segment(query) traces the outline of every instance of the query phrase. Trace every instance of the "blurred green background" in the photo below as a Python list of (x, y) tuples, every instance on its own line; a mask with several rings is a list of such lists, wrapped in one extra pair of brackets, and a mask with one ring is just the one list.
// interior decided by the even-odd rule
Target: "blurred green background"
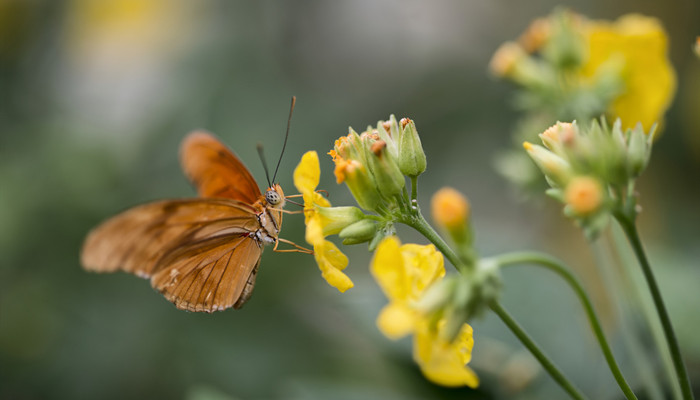
[[(274, 163), (281, 148), (290, 95), (298, 96), (290, 140), (278, 178), (289, 195), (293, 190), (291, 173), (303, 152), (312, 149), (324, 155), (350, 124), (359, 131), (392, 113), (415, 119), (428, 157), (428, 169), (419, 182), (419, 196), (426, 209), (432, 191), (451, 184), (470, 197), (478, 248), (483, 255), (523, 249), (547, 250), (570, 263), (593, 294), (626, 375), (635, 387), (645, 387), (618, 329), (618, 310), (601, 283), (591, 249), (553, 200), (521, 202), (512, 187), (493, 171), (493, 154), (506, 147), (517, 116), (510, 103), (512, 88), (488, 78), (487, 64), (498, 44), (517, 37), (534, 17), (546, 15), (558, 4), (551, 1), (300, 1), (296, 2), (75, 0), (71, 1), (0, 0), (0, 398), (23, 399), (55, 398), (294, 399), (565, 398), (563, 393), (492, 314), (473, 322), (476, 342), (471, 365), (483, 380), (479, 390), (439, 388), (424, 380), (411, 357), (411, 339), (393, 342), (381, 336), (373, 323), (385, 299), (367, 272), (371, 256), (364, 246), (346, 248), (352, 261), (347, 271), (357, 286), (343, 295), (324, 283), (311, 256), (265, 252), (253, 298), (243, 309), (204, 315), (179, 311), (142, 280), (126, 274), (98, 275), (82, 271), (77, 258), (85, 233), (104, 219), (131, 206), (156, 199), (194, 196), (194, 192), (181, 173), (177, 157), (179, 141), (192, 129), (206, 127), (234, 149), (262, 184), (265, 175), (254, 149), (257, 142), (265, 143), (269, 163)], [(641, 229), (670, 310), (692, 378), (700, 388), (700, 291), (700, 184), (700, 63), (690, 48), (700, 30), (700, 3), (696, 0), (660, 2), (650, 0), (613, 2), (593, 0), (565, 4), (590, 17), (612, 19), (631, 11), (659, 17), (670, 33), (671, 56), (680, 85), (649, 169), (641, 181), (642, 204)], [(563, 283), (547, 272), (525, 267), (506, 271), (503, 302), (578, 386), (595, 399), (621, 398), (577, 303)], [(322, 188), (329, 190), (334, 205), (351, 205), (350, 192), (334, 183), (331, 158), (322, 156)], [(303, 243), (303, 218), (286, 216), (282, 237)], [(662, 377), (649, 334), (641, 322), (638, 331), (651, 355), (650, 371)], [(402, 240), (425, 242), (407, 230), (401, 231)]]

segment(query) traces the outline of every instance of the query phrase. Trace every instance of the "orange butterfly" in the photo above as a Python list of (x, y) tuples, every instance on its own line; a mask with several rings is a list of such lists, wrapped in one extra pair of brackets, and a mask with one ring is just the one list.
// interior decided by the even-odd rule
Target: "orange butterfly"
[[(256, 182), (244, 164), (224, 145), (208, 132), (194, 131), (184, 139), (181, 146), (181, 164), (186, 175), (195, 185), (201, 198), (159, 201), (134, 207), (104, 222), (89, 233), (82, 248), (81, 263), (85, 269), (98, 272), (111, 272), (122, 270), (150, 280), (152, 285), (179, 309), (198, 312), (210, 312), (231, 308), (240, 308), (251, 296), (264, 245), (274, 243), (276, 251), (310, 251), (278, 237), (280, 232), (285, 196), (279, 184), (271, 184), (263, 196)], [(280, 241), (294, 245), (298, 250), (276, 250)]]

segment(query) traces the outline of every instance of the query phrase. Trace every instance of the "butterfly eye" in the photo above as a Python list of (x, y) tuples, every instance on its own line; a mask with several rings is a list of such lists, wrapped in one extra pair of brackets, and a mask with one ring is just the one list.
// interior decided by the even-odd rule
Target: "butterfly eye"
[(272, 205), (277, 205), (281, 203), (281, 197), (278, 192), (272, 189), (268, 189), (265, 194), (265, 198), (268, 203)]

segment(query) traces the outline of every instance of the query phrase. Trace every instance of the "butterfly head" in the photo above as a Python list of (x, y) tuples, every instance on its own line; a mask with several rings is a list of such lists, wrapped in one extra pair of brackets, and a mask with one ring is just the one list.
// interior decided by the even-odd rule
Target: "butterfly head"
[(265, 198), (266, 202), (272, 206), (281, 208), (284, 206), (285, 200), (284, 194), (280, 185), (278, 184), (274, 184), (266, 190), (265, 194)]

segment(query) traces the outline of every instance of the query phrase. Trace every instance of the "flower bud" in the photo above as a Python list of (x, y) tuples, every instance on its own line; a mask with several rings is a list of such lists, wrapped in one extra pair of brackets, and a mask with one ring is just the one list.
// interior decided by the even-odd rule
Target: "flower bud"
[(565, 157), (565, 147), (571, 147), (574, 143), (578, 134), (578, 130), (575, 122), (571, 123), (565, 122), (557, 122), (556, 124), (550, 127), (542, 133), (539, 136), (546, 148), (547, 148), (556, 154)]
[(489, 69), (492, 74), (497, 77), (512, 77), (518, 64), (527, 56), (525, 52), (521, 46), (514, 42), (506, 42), (501, 44), (492, 57), (489, 64)]
[(598, 211), (604, 203), (605, 196), (602, 184), (596, 179), (589, 176), (579, 176), (573, 178), (566, 187), (564, 198), (566, 203), (571, 209), (575, 215), (584, 216), (591, 215)]
[(577, 25), (580, 24), (580, 17), (570, 12), (563, 11), (555, 14), (551, 21), (551, 35), (543, 50), (544, 57), (557, 67), (563, 69), (570, 69), (581, 65), (585, 57), (585, 43), (583, 38)]
[(565, 186), (571, 177), (572, 173), (571, 166), (566, 160), (543, 147), (538, 145), (534, 145), (528, 142), (524, 142), (523, 146), (530, 156), (535, 162), (543, 173), (557, 186)]
[(316, 211), (319, 215), (321, 219), (321, 224), (323, 227), (323, 237), (339, 233), (345, 228), (358, 222), (364, 220), (365, 215), (359, 208), (350, 206), (346, 206), (342, 207), (316, 207)]
[(467, 198), (458, 191), (450, 187), (443, 187), (434, 194), (431, 200), (431, 208), (433, 220), (440, 226), (444, 227), (448, 230), (456, 230), (466, 226), (470, 213), (470, 206)]
[(339, 237), (345, 239), (352, 239), (354, 243), (360, 243), (368, 241), (374, 237), (377, 229), (377, 223), (369, 219), (363, 219), (343, 228), (339, 233)]
[(552, 25), (549, 19), (545, 18), (538, 18), (532, 21), (524, 33), (518, 38), (518, 42), (523, 48), (523, 49), (529, 53), (533, 53), (541, 49), (548, 41), (551, 35)]
[(419, 137), (414, 122), (407, 118), (403, 118), (400, 122), (401, 133), (398, 149), (399, 156), (398, 161), (398, 165), (402, 173), (410, 177), (416, 177), (425, 171), (427, 163), (425, 154)]
[(427, 288), (421, 298), (420, 298), (415, 302), (414, 307), (423, 314), (431, 314), (438, 313), (444, 309), (451, 301), (457, 281), (453, 276), (449, 276), (434, 283)]
[(367, 157), (369, 168), (375, 180), (377, 188), (384, 197), (389, 199), (400, 193), (404, 187), (405, 183), (405, 178), (399, 169), (399, 167), (387, 149), (387, 145), (385, 141), (381, 140), (377, 140), (371, 144), (365, 144), (368, 148)]
[(398, 160), (398, 145), (400, 138), (400, 130), (398, 122), (393, 114), (390, 117), (389, 121), (379, 121), (377, 125), (377, 129), (380, 139), (386, 143), (387, 149), (394, 160)]
[(654, 128), (652, 128), (652, 133), (646, 136), (640, 123), (634, 129), (628, 132), (629, 138), (627, 153), (627, 168), (631, 178), (633, 179), (639, 176), (648, 163), (650, 157)]
[(382, 199), (369, 172), (363, 164), (356, 160), (350, 160), (344, 163), (338, 173), (338, 164), (336, 164), (336, 176), (340, 174), (347, 185), (358, 204), (365, 210), (376, 211), (378, 207), (382, 204)]

